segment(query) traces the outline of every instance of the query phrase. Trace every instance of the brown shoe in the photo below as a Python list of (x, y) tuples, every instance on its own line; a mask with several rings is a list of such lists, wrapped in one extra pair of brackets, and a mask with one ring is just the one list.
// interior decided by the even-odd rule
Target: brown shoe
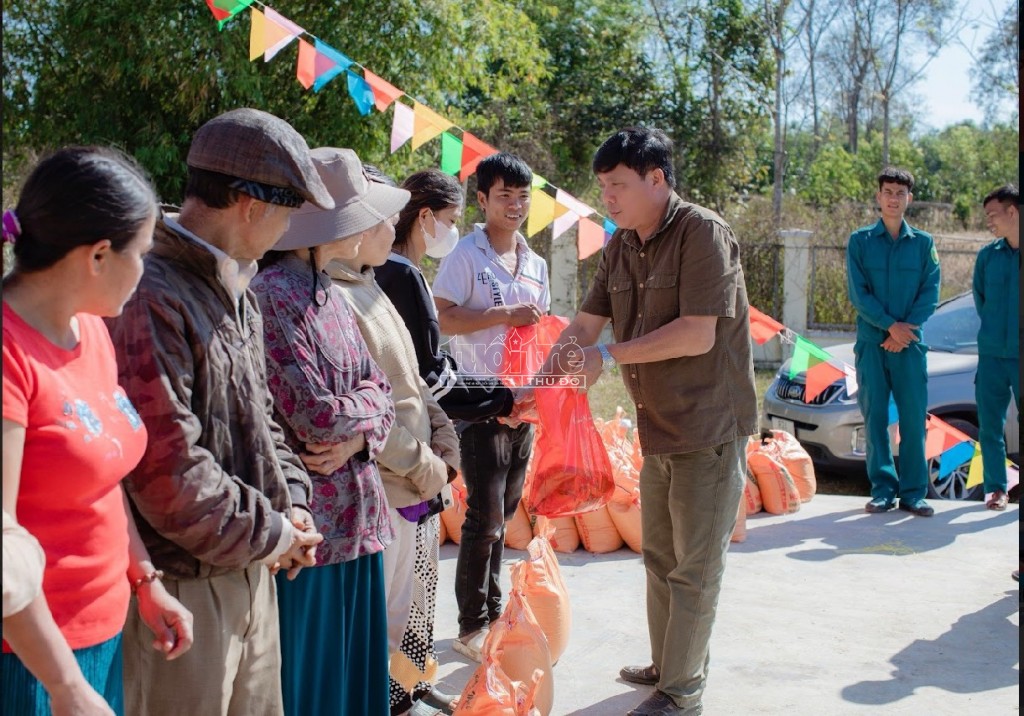
[(985, 505), (990, 510), (1001, 511), (1005, 510), (1008, 504), (1008, 498), (1007, 493), (1001, 490), (997, 490), (992, 495)]
[(688, 707), (681, 707), (676, 704), (673, 699), (663, 692), (657, 691), (632, 710), (628, 712), (628, 716), (701, 716), (703, 710), (701, 703)]
[(625, 681), (632, 683), (647, 685), (654, 685), (658, 683), (660, 676), (658, 668), (652, 664), (648, 666), (625, 666), (620, 671), (620, 677)]

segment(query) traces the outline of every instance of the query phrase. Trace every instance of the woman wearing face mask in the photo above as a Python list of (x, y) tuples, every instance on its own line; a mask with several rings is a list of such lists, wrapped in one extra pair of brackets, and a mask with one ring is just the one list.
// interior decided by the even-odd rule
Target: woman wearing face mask
[(462, 214), (464, 196), (456, 178), (435, 169), (430, 169), (410, 175), (401, 186), (412, 194), (410, 200), (400, 213), (395, 229), (395, 241), (388, 261), (376, 269), (376, 280), (401, 315), (413, 339), (420, 373), (441, 406), (459, 427), (497, 417), (509, 417), (517, 408), (512, 391), (495, 378), (460, 375), (455, 359), (440, 349), (440, 329), (430, 288), (419, 267), (425, 255), (440, 260), (453, 250), (459, 239), (457, 224)]

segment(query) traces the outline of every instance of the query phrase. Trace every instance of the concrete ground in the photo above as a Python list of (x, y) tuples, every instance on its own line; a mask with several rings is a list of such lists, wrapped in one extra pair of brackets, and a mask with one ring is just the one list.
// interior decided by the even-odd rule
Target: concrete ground
[[(829, 716), (836, 714), (974, 714), (992, 716), (1019, 712), (1019, 592), (1009, 573), (1018, 566), (1013, 554), (1019, 538), (1018, 505), (1002, 513), (986, 511), (981, 503), (934, 502), (936, 516), (922, 519), (897, 510), (880, 516), (863, 513), (864, 497), (818, 495), (795, 515), (773, 516), (762, 513), (748, 518), (748, 540), (732, 545), (711, 648), (712, 659), (704, 704), (707, 715), (802, 714)], [(627, 550), (596, 556), (581, 549), (572, 554), (557, 554), (572, 602), (573, 625), (569, 646), (554, 669), (554, 715), (622, 715), (649, 695), (650, 688), (625, 683), (617, 675), (622, 664), (650, 662), (644, 602), (645, 576), (640, 556)], [(450, 542), (442, 546), (436, 634), (441, 690), (458, 694), (477, 666), (449, 648), (458, 630), (452, 586), (458, 547)], [(526, 554), (506, 549), (506, 565)]]

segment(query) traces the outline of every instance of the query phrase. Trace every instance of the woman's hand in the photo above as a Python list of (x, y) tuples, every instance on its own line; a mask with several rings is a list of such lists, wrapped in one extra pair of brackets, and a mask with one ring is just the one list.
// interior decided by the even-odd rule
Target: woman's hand
[(163, 584), (158, 579), (140, 584), (137, 593), (140, 617), (155, 635), (153, 646), (156, 650), (163, 652), (168, 661), (175, 659), (188, 651), (193, 642), (193, 614), (176, 599), (168, 593)]
[(308, 470), (324, 475), (330, 475), (339, 470), (356, 454), (366, 448), (365, 436), (360, 432), (347, 441), (334, 444), (320, 443), (306, 443), (306, 451), (298, 456)]

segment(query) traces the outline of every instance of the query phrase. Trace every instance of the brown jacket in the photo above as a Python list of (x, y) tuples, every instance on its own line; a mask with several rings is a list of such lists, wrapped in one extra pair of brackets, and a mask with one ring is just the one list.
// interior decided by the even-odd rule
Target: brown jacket
[(281, 429), (272, 419), (273, 402), (267, 388), (261, 314), (253, 295), (248, 290), (238, 303), (218, 278), (216, 258), (205, 248), (159, 223), (155, 233), (155, 246), (145, 260), (145, 273), (135, 294), (120, 317), (107, 320), (119, 363), (119, 380), (146, 424), (150, 439), (141, 463), (124, 481), (141, 535), (157, 567), (178, 578), (206, 577), (242, 568), (269, 555), (281, 538), (285, 513), (292, 505), (307, 507), (311, 482), (301, 462), (287, 446)]

